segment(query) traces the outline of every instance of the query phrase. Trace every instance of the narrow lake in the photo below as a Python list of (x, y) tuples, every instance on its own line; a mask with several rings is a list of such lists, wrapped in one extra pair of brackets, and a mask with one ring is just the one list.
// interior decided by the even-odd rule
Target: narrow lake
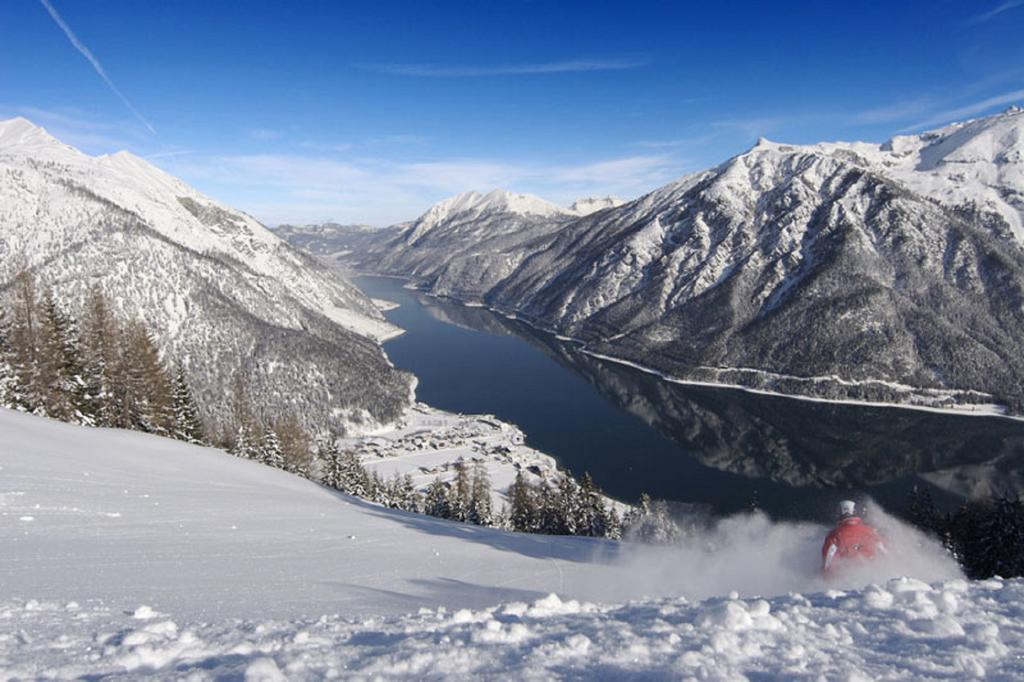
[(407, 332), (384, 345), (393, 363), (419, 377), (418, 399), (448, 411), (492, 413), (523, 428), (530, 445), (548, 453), (577, 475), (586, 471), (612, 497), (634, 502), (641, 493), (725, 515), (746, 508), (753, 502), (777, 518), (831, 520), (836, 502), (844, 496), (868, 496), (899, 513), (914, 485), (929, 489), (939, 506), (952, 509), (969, 491), (1024, 490), (1024, 423), (998, 418), (941, 414), (915, 410), (824, 403), (761, 395), (730, 389), (675, 384), (634, 369), (586, 355), (577, 346), (486, 310), (435, 298), (404, 288), (403, 280), (362, 275), (354, 280), (368, 295), (400, 304), (385, 316)]

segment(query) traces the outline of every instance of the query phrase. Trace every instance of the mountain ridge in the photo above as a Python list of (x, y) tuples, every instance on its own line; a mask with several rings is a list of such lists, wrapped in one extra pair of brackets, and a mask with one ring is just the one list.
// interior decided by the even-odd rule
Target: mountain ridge
[[(739, 384), (783, 393), (876, 402), (935, 401), (924, 394), (952, 390), (956, 401), (999, 401), (1018, 414), (1022, 409), (1024, 314), (1024, 253), (1019, 228), (1024, 202), (1024, 166), (1020, 153), (1024, 116), (1014, 110), (913, 135), (897, 136), (885, 143), (828, 143), (789, 145), (764, 140), (715, 167), (690, 174), (623, 205), (578, 218), (533, 225), (528, 233), (500, 215), (458, 225), (454, 240), (436, 242), (428, 249), (395, 240), (373, 244), (343, 259), (363, 270), (410, 277), (430, 293), (483, 303), (584, 342), (592, 351), (633, 362), (679, 378)], [(909, 396), (887, 384), (920, 388), (920, 395)]]
[[(220, 422), (228, 416), (225, 394), (235, 372), (252, 375), (253, 390), (269, 417), (289, 405), (308, 407), (308, 420), (318, 428), (352, 426), (357, 420), (384, 421), (396, 415), (410, 398), (410, 378), (392, 368), (374, 340), (398, 333), (364, 295), (313, 258), (293, 248), (248, 215), (220, 204), (128, 151), (94, 158), (63, 144), (24, 118), (0, 122), (0, 216), (6, 232), (0, 251), (4, 289), (19, 266), (27, 265), (73, 309), (81, 305), (93, 283), (102, 288), (121, 316), (142, 318), (155, 332), (163, 353), (188, 368), (209, 420)], [(358, 394), (358, 385), (366, 386), (366, 396)], [(305, 358), (294, 353), (305, 348)]]

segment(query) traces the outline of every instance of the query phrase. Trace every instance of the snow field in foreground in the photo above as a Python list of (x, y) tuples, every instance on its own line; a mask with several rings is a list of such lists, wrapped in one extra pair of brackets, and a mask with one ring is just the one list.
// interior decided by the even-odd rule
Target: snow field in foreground
[(478, 610), (421, 609), (416, 615), (352, 621), (329, 615), (317, 619), (178, 622), (145, 606), (123, 611), (99, 603), (7, 602), (0, 605), (0, 664), (6, 677), (69, 678), (96, 675), (135, 677), (148, 674), (201, 680), (226, 677), (250, 680), (319, 679), (339, 676), (358, 679), (443, 677), (620, 679), (624, 677), (743, 679), (747, 676), (787, 679), (797, 677), (860, 680), (887, 678), (1018, 678), (1024, 671), (1024, 580), (949, 581), (932, 586), (913, 579), (899, 579), (851, 593), (836, 591), (808, 596), (795, 594), (768, 599), (718, 598), (694, 605), (681, 598), (637, 602), (614, 606), (563, 600), (555, 595)]
[(967, 583), (940, 547), (876, 509), (868, 510), (894, 550), (889, 558), (825, 583), (817, 572), (824, 526), (774, 522), (757, 514), (726, 519), (670, 548), (510, 533), (389, 510), (337, 494), (297, 477), (213, 450), (138, 433), (78, 427), (0, 409), (0, 678), (74, 677), (107, 674), (211, 677), (248, 675), (251, 679), (345, 677), (451, 676), (616, 678), (626, 676), (735, 678), (756, 673), (853, 678), (992, 675), (1008, 678), (1024, 674), (1024, 580)]

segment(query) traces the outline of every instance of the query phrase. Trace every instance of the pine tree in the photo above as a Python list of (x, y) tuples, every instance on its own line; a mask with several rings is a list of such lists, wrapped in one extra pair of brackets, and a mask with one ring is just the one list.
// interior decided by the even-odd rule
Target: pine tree
[(205, 430), (182, 367), (179, 367), (175, 375), (172, 400), (174, 415), (174, 426), (172, 434), (175, 438), (197, 445), (206, 443)]
[(285, 462), (278, 437), (273, 428), (268, 428), (264, 433), (257, 450), (257, 454), (256, 459), (267, 466), (284, 469)]
[(255, 432), (245, 425), (239, 425), (228, 448), (228, 452), (232, 455), (246, 459), (258, 459), (259, 453), (258, 443)]
[(509, 519), (512, 529), (519, 532), (534, 532), (536, 528), (536, 505), (532, 488), (525, 479), (520, 469), (507, 493), (510, 503)]
[(17, 362), (15, 354), (10, 342), (10, 328), (5, 311), (0, 310), (0, 407), (11, 409), (25, 409), (25, 397), (15, 369)]
[(391, 486), (390, 496), (394, 507), (400, 510), (417, 513), (421, 511), (422, 502), (421, 497), (415, 488), (412, 477), (408, 474), (400, 476), (396, 473)]
[(472, 488), (467, 465), (461, 457), (455, 464), (456, 474), (453, 484), (449, 490), (449, 497), (450, 519), (465, 522), (469, 520), (471, 504)]
[(653, 544), (676, 544), (682, 537), (682, 533), (678, 526), (668, 512), (667, 504), (662, 500), (652, 501), (646, 493), (641, 495), (639, 505), (631, 511), (625, 522), (624, 536), (631, 540)]
[(51, 292), (47, 292), (34, 315), (34, 337), (33, 342), (35, 362), (31, 375), (34, 382), (34, 392), (37, 397), (39, 412), (60, 420), (89, 425), (95, 423), (96, 404), (89, 399), (84, 379), (83, 354), (75, 322), (59, 305)]
[(584, 520), (583, 518), (579, 487), (571, 475), (567, 472), (559, 483), (556, 506), (558, 514), (558, 519), (554, 533), (565, 535), (577, 535)]
[(468, 519), (472, 523), (484, 526), (490, 526), (494, 523), (491, 495), (491, 486), (489, 476), (485, 465), (481, 462), (477, 462), (474, 466), (471, 488)]
[(536, 486), (533, 497), (536, 504), (536, 520), (533, 532), (551, 535), (564, 534), (565, 522), (565, 516), (561, 504), (560, 495), (542, 479)]
[(275, 430), (279, 438), (285, 463), (285, 469), (292, 473), (308, 478), (312, 475), (313, 464), (310, 439), (295, 415), (289, 412), (275, 423)]
[(374, 489), (374, 482), (354, 451), (347, 450), (342, 453), (341, 460), (341, 490), (347, 494), (366, 499), (373, 499)]
[(120, 363), (119, 378), (124, 384), (121, 426), (168, 436), (174, 428), (173, 391), (164, 363), (149, 331), (141, 322), (135, 321), (127, 326), (124, 336), (127, 351)]
[(13, 278), (11, 305), (11, 315), (8, 341), (13, 359), (13, 369), (17, 383), (21, 388), (21, 401), (19, 409), (38, 414), (45, 414), (43, 393), (40, 389), (41, 380), (38, 374), (38, 361), (37, 334), (39, 310), (35, 279), (30, 270), (23, 266)]
[(424, 513), (439, 518), (448, 519), (452, 518), (452, 511), (450, 505), (448, 487), (438, 476), (426, 489), (423, 507)]
[(122, 351), (121, 333), (104, 296), (96, 286), (90, 290), (85, 306), (81, 327), (81, 337), (83, 352), (83, 365), (85, 390), (90, 399), (95, 405), (95, 421), (98, 426), (116, 426), (118, 397), (114, 387), (118, 353)]
[(589, 473), (585, 472), (581, 479), (579, 488), (580, 510), (580, 522), (576, 534), (593, 537), (609, 537), (615, 524), (611, 518), (614, 510), (610, 513), (601, 492), (597, 487)]
[(319, 444), (317, 450), (317, 457), (320, 462), (321, 476), (321, 482), (328, 487), (338, 490), (343, 490), (342, 485), (343, 473), (341, 452), (340, 452), (333, 438), (324, 441)]

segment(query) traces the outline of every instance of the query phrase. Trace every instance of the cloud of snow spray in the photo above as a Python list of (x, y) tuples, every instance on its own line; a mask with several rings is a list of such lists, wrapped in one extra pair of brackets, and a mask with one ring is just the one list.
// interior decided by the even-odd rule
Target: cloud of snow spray
[(845, 567), (835, 575), (826, 578), (821, 573), (821, 547), (829, 528), (811, 523), (773, 522), (761, 513), (738, 515), (719, 520), (707, 529), (691, 532), (676, 546), (623, 544), (624, 552), (617, 561), (624, 572), (617, 585), (602, 585), (608, 599), (621, 600), (642, 597), (681, 596), (695, 600), (737, 592), (741, 596), (770, 596), (789, 593), (859, 588), (872, 583), (883, 583), (892, 578), (906, 576), (930, 582), (962, 577), (959, 567), (938, 542), (889, 514), (874, 502), (868, 502), (864, 518), (884, 536), (888, 554), (862, 564)]

